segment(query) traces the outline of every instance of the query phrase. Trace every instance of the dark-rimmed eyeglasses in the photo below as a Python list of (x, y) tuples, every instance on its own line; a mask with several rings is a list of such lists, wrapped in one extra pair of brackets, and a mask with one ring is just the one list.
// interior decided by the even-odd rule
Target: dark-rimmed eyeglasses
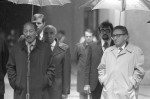
[(111, 30), (109, 29), (100, 29), (101, 34), (102, 33), (106, 32), (107, 33), (111, 33)]
[(110, 37), (114, 40), (116, 38), (117, 39), (122, 36), (127, 34), (114, 34)]

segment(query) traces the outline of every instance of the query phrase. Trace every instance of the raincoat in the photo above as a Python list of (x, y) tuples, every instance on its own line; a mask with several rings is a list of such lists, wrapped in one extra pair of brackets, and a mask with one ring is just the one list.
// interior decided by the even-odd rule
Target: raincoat
[(100, 83), (101, 83), (104, 85), (101, 97), (101, 99), (136, 99), (136, 88), (138, 88), (138, 86), (143, 78), (145, 72), (144, 71), (142, 67), (144, 62), (144, 56), (142, 50), (138, 47), (131, 44), (128, 44), (119, 54), (116, 46), (113, 46), (107, 49), (106, 50), (103, 55), (101, 61), (100, 65), (98, 66), (99, 78)]

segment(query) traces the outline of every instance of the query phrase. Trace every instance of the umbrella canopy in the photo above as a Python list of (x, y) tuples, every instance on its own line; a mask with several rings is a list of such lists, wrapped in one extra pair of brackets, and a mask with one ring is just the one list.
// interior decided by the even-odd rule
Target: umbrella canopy
[(71, 3), (71, 1), (69, 0), (8, 0), (8, 1), (18, 4), (31, 4), (32, 6), (32, 15), (31, 19), (32, 21), (33, 13), (34, 5), (38, 6), (42, 6), (55, 5), (63, 5), (67, 3)]
[(67, 3), (70, 3), (72, 1), (68, 0), (9, 0), (7, 1), (13, 2), (17, 4), (30, 4), (40, 6), (54, 5), (63, 5)]
[(81, 7), (86, 7), (84, 6), (90, 7), (94, 10), (95, 9), (112, 9), (120, 11), (120, 15), (119, 22), (120, 25), (121, 16), (121, 12), (127, 10), (139, 10), (150, 11), (150, 0), (89, 0), (89, 1), (82, 5)]
[(139, 10), (150, 11), (149, 7), (148, 6), (145, 1), (147, 0), (100, 0), (94, 7), (93, 9), (113, 9), (121, 11), (128, 10)]

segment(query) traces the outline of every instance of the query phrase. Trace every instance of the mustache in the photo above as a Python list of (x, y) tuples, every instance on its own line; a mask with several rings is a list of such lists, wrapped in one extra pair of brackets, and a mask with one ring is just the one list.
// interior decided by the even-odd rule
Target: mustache
[(109, 40), (109, 36), (106, 34), (105, 33), (102, 37), (103, 40)]

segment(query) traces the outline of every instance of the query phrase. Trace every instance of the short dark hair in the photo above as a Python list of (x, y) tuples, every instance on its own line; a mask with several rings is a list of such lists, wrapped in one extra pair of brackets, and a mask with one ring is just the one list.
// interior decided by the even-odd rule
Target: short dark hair
[(26, 22), (25, 23), (23, 26), (23, 29), (25, 25), (29, 25), (28, 24), (33, 26), (36, 32), (37, 30), (36, 24), (30, 21)]
[(100, 29), (103, 28), (110, 28), (111, 30), (112, 31), (113, 31), (113, 27), (112, 23), (109, 22), (109, 21), (105, 21), (101, 23), (98, 28), (98, 29), (100, 33)]
[(113, 31), (117, 30), (121, 30), (123, 33), (124, 34), (128, 35), (128, 31), (126, 27), (124, 26), (119, 25), (113, 28), (115, 29)]

